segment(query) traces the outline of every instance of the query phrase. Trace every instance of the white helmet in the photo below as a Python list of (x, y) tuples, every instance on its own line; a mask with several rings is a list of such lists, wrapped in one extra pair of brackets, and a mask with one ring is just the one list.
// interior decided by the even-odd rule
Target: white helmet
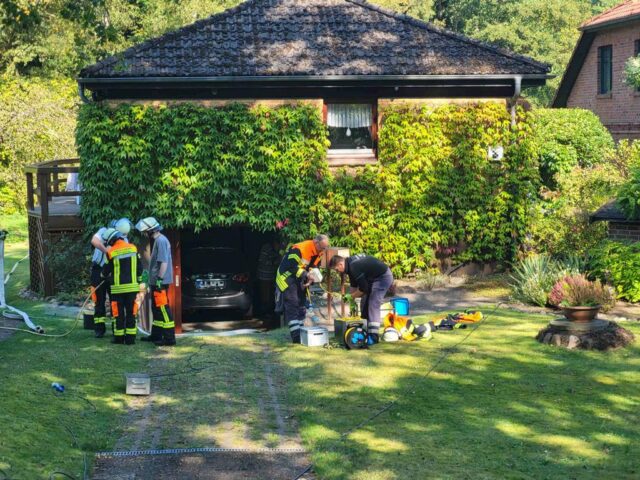
[(395, 342), (399, 341), (400, 337), (399, 333), (396, 329), (392, 327), (389, 327), (385, 329), (382, 337), (385, 342)]
[(323, 278), (323, 276), (321, 272), (318, 268), (311, 268), (309, 272), (309, 277), (313, 282), (318, 283), (322, 282)]
[(162, 228), (158, 221), (153, 217), (148, 217), (141, 220), (136, 224), (135, 228), (143, 233), (150, 233), (162, 230)]
[(120, 218), (115, 224), (115, 228), (119, 231), (126, 237), (129, 233), (131, 229), (131, 222), (126, 218)]

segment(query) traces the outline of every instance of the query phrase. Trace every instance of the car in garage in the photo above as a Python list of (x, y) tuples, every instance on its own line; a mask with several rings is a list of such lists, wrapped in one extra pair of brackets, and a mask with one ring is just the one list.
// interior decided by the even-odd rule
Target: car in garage
[(250, 313), (252, 305), (251, 278), (250, 271), (245, 256), (237, 249), (230, 247), (204, 247), (195, 247), (183, 252), (183, 308), (188, 311), (202, 310), (225, 309), (238, 311), (246, 315)]

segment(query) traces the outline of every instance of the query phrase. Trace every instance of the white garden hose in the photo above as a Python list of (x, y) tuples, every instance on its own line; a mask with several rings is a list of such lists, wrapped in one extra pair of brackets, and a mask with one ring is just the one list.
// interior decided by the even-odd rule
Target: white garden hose
[[(22, 318), (29, 329), (40, 334), (44, 333), (44, 329), (41, 327), (34, 324), (26, 313), (11, 306), (6, 304), (5, 291), (5, 285), (8, 281), (11, 274), (16, 270), (17, 263), (13, 268), (5, 280), (4, 275), (4, 241), (8, 232), (4, 231), (0, 231), (0, 305), (0, 309), (6, 309)], [(23, 259), (19, 261), (25, 260)]]

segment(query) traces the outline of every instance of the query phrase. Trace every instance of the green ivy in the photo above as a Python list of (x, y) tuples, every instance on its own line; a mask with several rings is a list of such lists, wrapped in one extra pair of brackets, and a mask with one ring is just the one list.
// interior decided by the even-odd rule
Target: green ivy
[[(535, 199), (539, 183), (536, 149), (529, 139), (528, 117), (521, 111), (515, 130), (503, 104), (485, 103), (464, 106), (418, 107), (401, 104), (382, 109), (378, 165), (330, 173), (326, 161), (327, 133), (317, 109), (308, 105), (250, 108), (237, 104), (221, 108), (208, 108), (189, 104), (167, 107), (124, 105), (113, 107), (93, 103), (81, 108), (76, 139), (82, 160), (80, 177), (85, 189), (81, 214), (91, 229), (111, 218), (156, 215), (167, 227), (178, 228), (189, 226), (201, 230), (216, 226), (247, 225), (259, 231), (273, 230), (277, 222), (289, 218), (288, 235), (293, 241), (321, 231), (330, 233), (334, 244), (377, 255), (391, 265), (396, 275), (431, 266), (435, 255), (455, 255), (459, 261), (510, 261), (514, 257), (528, 226), (530, 205)], [(501, 161), (488, 160), (487, 149), (503, 145), (505, 154)]]

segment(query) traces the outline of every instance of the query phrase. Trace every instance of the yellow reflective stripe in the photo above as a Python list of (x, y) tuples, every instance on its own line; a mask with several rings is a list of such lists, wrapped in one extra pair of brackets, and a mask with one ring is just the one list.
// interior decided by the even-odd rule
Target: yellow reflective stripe
[(114, 336), (124, 336), (125, 332), (125, 330), (124, 329), (120, 330), (118, 329), (114, 329), (114, 333), (113, 331)]
[(286, 271), (288, 272), (282, 273), (277, 273), (276, 279), (276, 283), (279, 289), (282, 291), (286, 290), (288, 286), (287, 281), (286, 283), (287, 278), (291, 275), (291, 272)]
[(126, 334), (129, 335), (135, 335), (137, 333), (137, 329), (135, 328), (126, 328), (125, 331)]
[(289, 261), (290, 260), (295, 260), (297, 263), (301, 263), (301, 259), (298, 255), (294, 253), (290, 253), (288, 256)]
[(160, 309), (161, 312), (163, 317), (164, 322), (164, 326), (165, 325), (170, 322), (171, 322), (171, 320), (166, 309), (166, 306), (161, 306)]
[(94, 320), (94, 324), (98, 324), (105, 323), (106, 319), (105, 317), (95, 317)]
[(298, 271), (296, 273), (296, 277), (299, 278), (301, 277), (305, 270), (303, 269), (298, 269)]
[(120, 262), (117, 258), (113, 260), (114, 272), (113, 279), (113, 283), (114, 282), (111, 288), (113, 292), (114, 291), (113, 286), (116, 286), (120, 284)]
[(165, 323), (163, 326), (163, 328), (168, 329), (175, 328), (175, 323), (173, 322), (168, 322), (170, 323)]
[(136, 283), (129, 283), (125, 284), (113, 285), (111, 287), (111, 294), (128, 293), (137, 292), (139, 289), (139, 285)]
[(160, 320), (154, 320), (152, 324), (153, 326), (162, 327), (164, 323)]
[(126, 254), (137, 253), (137, 250), (135, 246), (131, 246), (133, 247), (129, 247), (110, 251), (110, 254), (112, 258)]
[(131, 263), (131, 277), (132, 282), (136, 279), (137, 275), (137, 259), (134, 255), (131, 259), (130, 263)]

